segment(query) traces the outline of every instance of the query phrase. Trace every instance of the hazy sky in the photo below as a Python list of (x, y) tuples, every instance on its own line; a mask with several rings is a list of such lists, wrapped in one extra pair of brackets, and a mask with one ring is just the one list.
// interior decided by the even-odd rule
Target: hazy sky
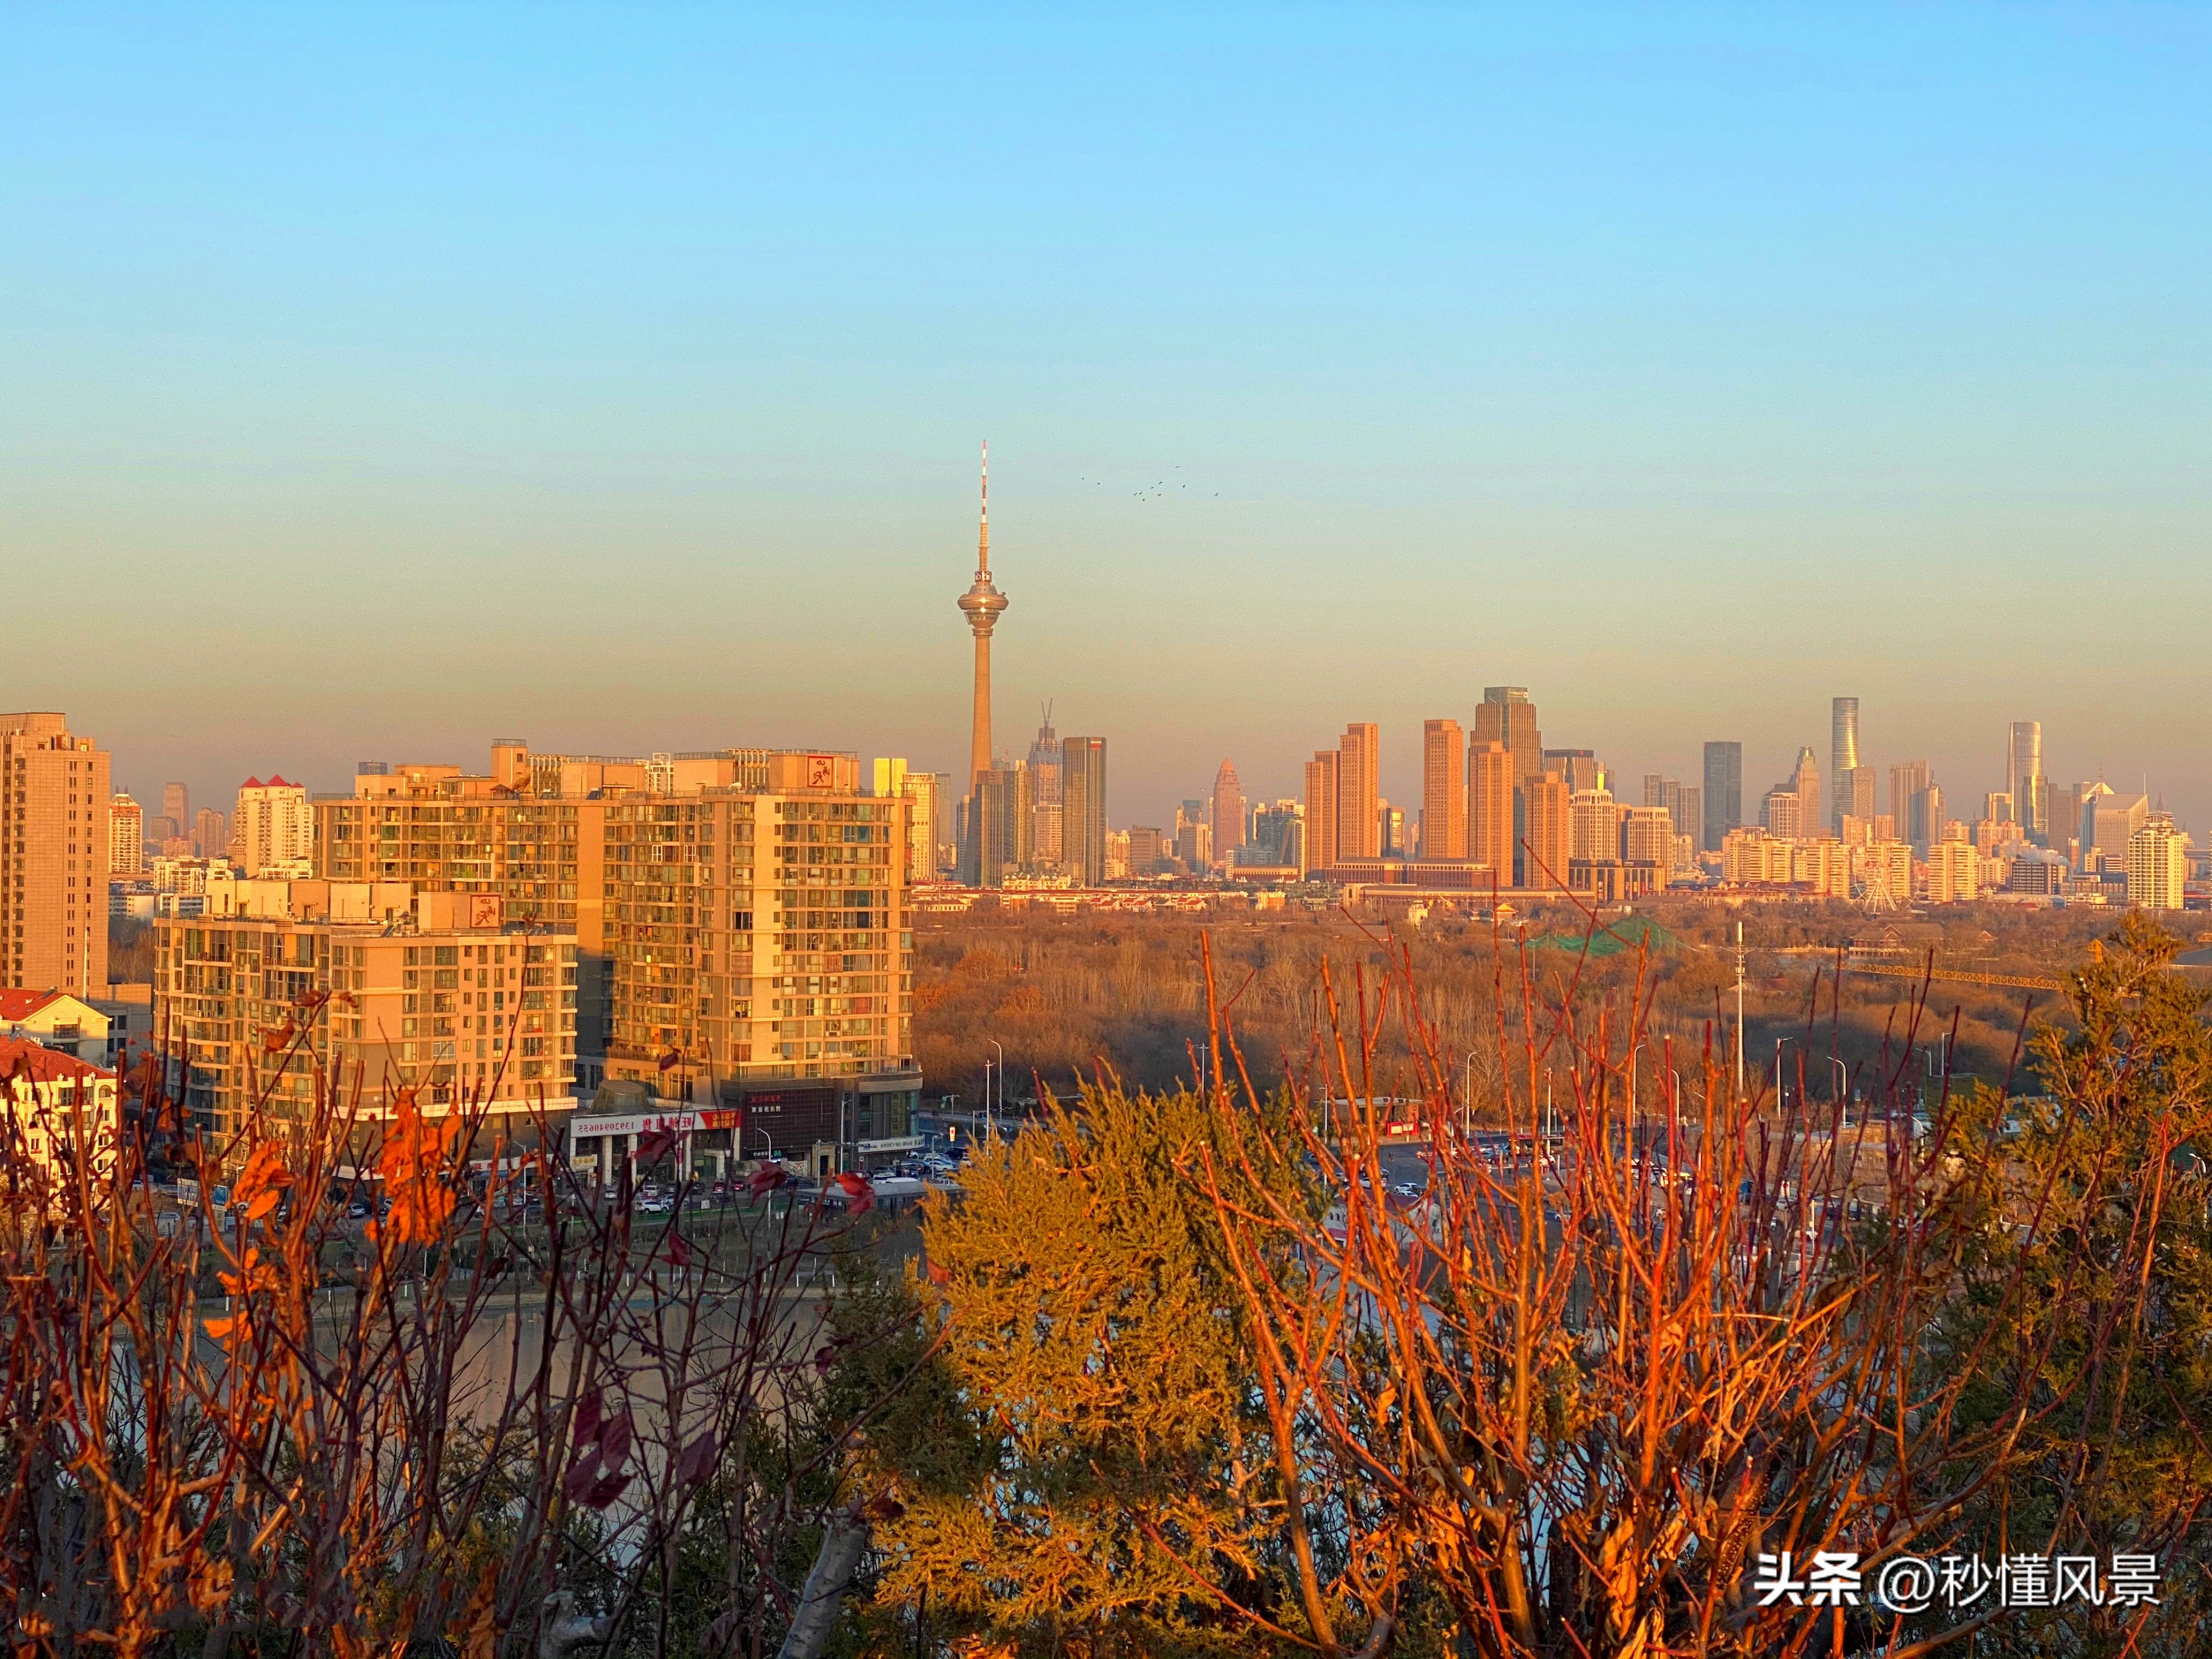
[(963, 764), (976, 443), (992, 441), (1000, 743), (1021, 748), (1048, 696), (1060, 730), (1109, 738), (1114, 819), (1156, 823), (1232, 756), (1252, 795), (1296, 793), (1298, 762), (1355, 718), (1383, 722), (1386, 792), (1417, 805), (1419, 720), (1470, 714), (1486, 683), (1530, 686), (1547, 744), (1594, 747), (1623, 775), (1694, 772), (1704, 738), (1741, 738), (1753, 798), (1809, 742), (1826, 766), (1829, 696), (1861, 696), (1869, 761), (1930, 757), (1957, 810), (1998, 784), (2008, 719), (2040, 717), (2052, 775), (2150, 781), (2203, 836), (2212, 826), (2212, 22), (2202, 7), (934, 9), (805, 16), (718, 5), (0, 8), (0, 708), (63, 708), (143, 796), (180, 775), (204, 803), (271, 769), (340, 788), (359, 757), (483, 762), (494, 734), (595, 751), (815, 744)]

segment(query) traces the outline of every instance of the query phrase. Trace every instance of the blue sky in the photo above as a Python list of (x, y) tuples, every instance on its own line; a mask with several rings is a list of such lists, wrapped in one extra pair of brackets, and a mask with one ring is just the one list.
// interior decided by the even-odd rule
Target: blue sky
[(182, 775), (205, 798), (270, 769), (339, 787), (357, 757), (479, 760), (495, 733), (596, 751), (813, 742), (962, 763), (976, 441), (993, 441), (1001, 738), (1011, 748), (1049, 696), (1060, 729), (1109, 738), (1116, 819), (1154, 822), (1233, 756), (1251, 793), (1292, 793), (1299, 760), (1354, 718), (1384, 723), (1386, 791), (1413, 799), (1420, 719), (1469, 714), (1486, 683), (1528, 684), (1548, 740), (1688, 777), (1705, 738), (1741, 738), (1754, 793), (1826, 737), (1828, 696), (1858, 694), (1872, 761), (1930, 757), (1957, 807), (1997, 784), (2008, 719), (2042, 718), (2054, 774), (2151, 781), (2204, 836), (2212, 828), (2212, 20), (2190, 8), (848, 9), (831, 17), (715, 6), (0, 9), (0, 706), (65, 708), (142, 793)]

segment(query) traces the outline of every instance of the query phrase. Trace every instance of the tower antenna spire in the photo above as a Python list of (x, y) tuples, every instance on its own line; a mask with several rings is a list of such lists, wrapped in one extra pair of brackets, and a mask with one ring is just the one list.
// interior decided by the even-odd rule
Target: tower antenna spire
[(991, 631), (1009, 602), (993, 585), (988, 563), (988, 441), (982, 448), (981, 509), (979, 522), (978, 567), (971, 587), (957, 601), (970, 628), (974, 638), (975, 675), (969, 775), (971, 781), (992, 766), (989, 659)]
[(983, 440), (981, 447), (981, 458), (980, 478), (979, 556), (979, 574), (987, 579), (989, 573), (989, 549), (988, 509), (988, 440)]

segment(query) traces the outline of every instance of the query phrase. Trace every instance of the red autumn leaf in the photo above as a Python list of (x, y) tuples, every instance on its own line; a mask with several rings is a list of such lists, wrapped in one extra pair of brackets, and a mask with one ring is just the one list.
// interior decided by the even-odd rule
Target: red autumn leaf
[(626, 1411), (617, 1414), (606, 1421), (599, 1436), (599, 1455), (610, 1472), (619, 1470), (627, 1460), (632, 1440), (633, 1426), (629, 1413)]
[(580, 1501), (586, 1507), (603, 1510), (617, 1500), (631, 1482), (633, 1476), (611, 1474), (597, 1483)]
[(709, 1427), (684, 1448), (678, 1462), (676, 1475), (679, 1486), (689, 1486), (704, 1480), (713, 1467), (716, 1446), (714, 1431)]
[(680, 1234), (672, 1233), (665, 1255), (671, 1264), (680, 1269), (690, 1267), (702, 1259), (701, 1253), (694, 1249)]
[(601, 1394), (596, 1389), (580, 1399), (576, 1406), (574, 1421), (574, 1438), (580, 1444), (596, 1441), (599, 1437), (602, 1423), (603, 1404)]
[(249, 1220), (258, 1220), (274, 1212), (283, 1189), (295, 1184), (295, 1176), (284, 1166), (282, 1149), (273, 1141), (263, 1141), (254, 1147), (240, 1175), (233, 1196), (233, 1203), (240, 1207)]
[(599, 1461), (594, 1451), (587, 1449), (575, 1462), (562, 1483), (563, 1494), (572, 1502), (582, 1502), (599, 1477)]
[(927, 1265), (927, 1275), (931, 1283), (941, 1285), (951, 1284), (952, 1276), (950, 1270), (941, 1263), (933, 1261)]
[(756, 1171), (747, 1181), (748, 1194), (756, 1197), (782, 1186), (788, 1178), (787, 1172), (779, 1165), (769, 1165)]
[(635, 1160), (639, 1166), (650, 1165), (667, 1155), (675, 1148), (678, 1137), (677, 1131), (664, 1128), (653, 1131), (640, 1137)]
[(854, 1172), (842, 1172), (836, 1177), (838, 1185), (847, 1195), (847, 1206), (849, 1213), (856, 1217), (868, 1212), (873, 1206), (875, 1198), (873, 1187), (866, 1176)]

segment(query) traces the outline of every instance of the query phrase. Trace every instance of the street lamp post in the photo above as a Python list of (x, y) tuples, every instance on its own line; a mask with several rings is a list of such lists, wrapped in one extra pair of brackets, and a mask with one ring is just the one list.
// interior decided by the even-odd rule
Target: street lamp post
[[(998, 1056), (996, 1074), (997, 1104), (1002, 1115), (1004, 1102), (1004, 1081), (1005, 1062), (1002, 1045), (996, 1039), (989, 1040)], [(992, 1126), (990, 1119), (987, 1116), (987, 1124), (995, 1141), (995, 1128)]]
[(1745, 988), (1746, 979), (1742, 922), (1739, 920), (1736, 924), (1735, 957), (1736, 1027), (1736, 1087), (1739, 1099), (1743, 1096), (1746, 1087), (1745, 1053)]

